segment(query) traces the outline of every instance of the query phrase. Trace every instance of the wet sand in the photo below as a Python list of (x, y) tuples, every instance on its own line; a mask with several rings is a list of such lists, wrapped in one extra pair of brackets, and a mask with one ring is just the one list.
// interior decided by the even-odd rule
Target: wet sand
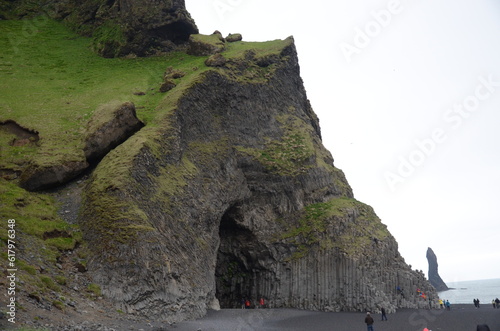
[[(183, 322), (173, 326), (169, 329), (181, 331), (248, 331), (252, 330), (267, 331), (324, 331), (328, 330), (337, 331), (347, 331), (366, 330), (366, 324), (364, 323), (365, 313), (347, 312), (330, 313), (324, 312), (316, 312), (292, 309), (225, 309), (218, 311), (211, 311), (203, 318), (199, 320)], [(491, 331), (500, 331), (500, 309), (494, 309), (490, 306), (485, 305), (478, 309), (472, 305), (454, 305), (450, 311), (442, 310), (402, 309), (393, 314), (387, 314), (388, 321), (381, 321), (381, 314), (372, 314), (375, 321), (374, 331), (422, 331), (425, 327), (433, 331), (476, 331), (477, 324), (487, 324)]]

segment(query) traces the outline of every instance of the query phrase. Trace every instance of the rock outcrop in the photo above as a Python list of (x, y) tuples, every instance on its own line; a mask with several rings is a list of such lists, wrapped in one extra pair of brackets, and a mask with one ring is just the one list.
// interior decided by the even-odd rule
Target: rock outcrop
[(50, 189), (66, 183), (82, 173), (88, 166), (87, 161), (60, 160), (47, 164), (39, 164), (36, 162), (31, 162), (23, 171), (19, 179), (19, 185), (23, 188), (30, 191), (36, 191), (44, 189)]
[(130, 102), (120, 103), (122, 102), (111, 102), (98, 108), (94, 113), (87, 126), (84, 138), (84, 151), (86, 159), (90, 163), (94, 163), (100, 160), (111, 150), (123, 142), (145, 125), (137, 118), (134, 104)]
[(431, 248), (429, 247), (427, 251), (426, 255), (428, 262), (429, 265), (428, 276), (429, 281), (436, 290), (437, 291), (444, 291), (449, 289), (438, 273), (438, 265), (437, 258), (435, 254)]
[(143, 56), (173, 50), (179, 45), (186, 43), (191, 34), (198, 33), (198, 29), (186, 9), (184, 0), (159, 1), (149, 0), (91, 0), (77, 1), (61, 0), (55, 1), (43, 0), (36, 3), (24, 4), (28, 1), (20, 1), (16, 4), (10, 4), (4, 14), (0, 13), (0, 17), (11, 18), (15, 12), (19, 18), (42, 13), (63, 21), (70, 27), (81, 34), (93, 37), (93, 47), (99, 54), (105, 57), (116, 57), (132, 54)]
[(224, 39), (228, 42), (232, 42), (241, 41), (242, 39), (242, 35), (238, 33), (234, 33), (236, 34), (230, 34)]
[(192, 55), (201, 56), (206, 56), (215, 54), (224, 51), (225, 47), (225, 42), (220, 33), (215, 33), (211, 35), (207, 35), (195, 34), (190, 36), (188, 45), (187, 53)]
[(90, 164), (95, 164), (111, 150), (126, 140), (137, 131), (145, 125), (137, 119), (134, 105), (129, 102), (122, 103), (118, 102), (110, 102), (96, 110), (88, 124), (84, 135), (83, 150), (81, 153), (85, 156), (75, 160), (57, 159), (52, 159), (45, 162), (40, 162), (35, 158), (28, 163), (21, 173), (19, 179), (19, 185), (25, 189), (31, 191), (35, 191), (54, 188), (67, 183), (81, 174), (88, 168)]
[(123, 311), (173, 321), (201, 317), (211, 307), (236, 307), (243, 296), (255, 300), (262, 295), (272, 307), (293, 307), (326, 311), (378, 309), (383, 306), (390, 312), (400, 307), (428, 307), (428, 301), (416, 294), (417, 287), (431, 299), (437, 295), (422, 274), (410, 269), (398, 252), (396, 242), (369, 206), (355, 200), (343, 173), (333, 165), (333, 156), (322, 146), (319, 122), (309, 103), (300, 75), (298, 61), (292, 38), (258, 49), (252, 44), (226, 55), (226, 66), (200, 68), (190, 84), (185, 81), (166, 93), (167, 109), (152, 125), (148, 125), (104, 157), (91, 176), (85, 193), (80, 223), (94, 256), (87, 266), (106, 297), (112, 299)]

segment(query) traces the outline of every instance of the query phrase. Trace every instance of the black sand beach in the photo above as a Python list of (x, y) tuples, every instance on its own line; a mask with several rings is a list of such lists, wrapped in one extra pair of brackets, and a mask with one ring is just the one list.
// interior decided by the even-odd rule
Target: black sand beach
[[(249, 310), (233, 309), (226, 309), (218, 311), (212, 311), (206, 316), (199, 320), (180, 323), (171, 327), (172, 330), (185, 331), (249, 331), (253, 330), (266, 331), (298, 330), (305, 331), (347, 331), (366, 330), (365, 317), (365, 313), (341, 312), (337, 313), (315, 312), (292, 309), (253, 309)], [(477, 309), (472, 305), (454, 305), (450, 311), (442, 310), (430, 310), (402, 309), (393, 314), (388, 314), (388, 321), (380, 321), (380, 314), (372, 314), (375, 320), (374, 331), (422, 331), (425, 327), (433, 331), (476, 331), (477, 324), (487, 324), (491, 331), (500, 331), (500, 310), (485, 305), (481, 308)]]

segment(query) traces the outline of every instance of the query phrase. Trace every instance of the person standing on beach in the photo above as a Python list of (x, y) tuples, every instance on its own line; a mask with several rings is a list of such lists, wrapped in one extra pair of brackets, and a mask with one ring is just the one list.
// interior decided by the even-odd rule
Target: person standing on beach
[(370, 314), (370, 312), (367, 312), (367, 315), (365, 319), (365, 323), (367, 324), (367, 331), (374, 331), (373, 324), (374, 324), (374, 320)]
[(449, 301), (450, 300), (446, 300), (446, 301), (445, 305), (447, 310), (451, 310), (451, 305)]
[(385, 308), (383, 306), (381, 309), (381, 315), (382, 313), (381, 320), (382, 321), (384, 321), (384, 318), (386, 322), (388, 320), (386, 314)]
[(440, 309), (443, 309), (443, 301), (444, 300), (440, 299), (439, 300)]

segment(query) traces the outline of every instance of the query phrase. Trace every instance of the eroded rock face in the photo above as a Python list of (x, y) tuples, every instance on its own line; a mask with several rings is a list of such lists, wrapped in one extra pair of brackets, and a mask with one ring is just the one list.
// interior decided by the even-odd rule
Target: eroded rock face
[(123, 142), (145, 125), (137, 118), (134, 104), (130, 102), (120, 103), (122, 102), (112, 102), (98, 108), (94, 113), (87, 125), (86, 132), (84, 138), (84, 151), (86, 159), (91, 163), (95, 163), (107, 154), (111, 150)]
[(9, 144), (12, 146), (24, 146), (37, 143), (39, 139), (39, 135), (38, 132), (28, 129), (24, 128), (14, 121), (8, 120), (9, 121), (0, 122), (0, 129), (12, 134), (16, 136)]
[(25, 189), (30, 191), (34, 191), (53, 188), (66, 183), (79, 175), (88, 167), (88, 163), (85, 161), (63, 161), (62, 161), (47, 165), (31, 164), (23, 171), (20, 177), (19, 185)]
[(19, 185), (29, 191), (35, 191), (53, 188), (65, 184), (83, 173), (89, 166), (89, 164), (95, 164), (111, 150), (126, 140), (145, 125), (136, 117), (135, 106), (129, 102), (110, 102), (109, 104), (103, 105), (93, 113), (93, 116), (87, 125), (86, 132), (84, 136), (84, 147), (82, 152), (85, 156), (74, 160), (56, 159), (51, 159), (47, 163), (29, 162), (19, 177)]
[(449, 289), (438, 273), (438, 265), (437, 258), (435, 254), (431, 248), (429, 247), (426, 255), (428, 262), (429, 265), (428, 276), (429, 281), (434, 287), (437, 291), (444, 291)]
[[(290, 43), (266, 63), (262, 76), (257, 70), (245, 82), (231, 69), (219, 68), (206, 71), (183, 93), (172, 112), (157, 126), (144, 128), (105, 157), (93, 173), (85, 194), (81, 224), (94, 255), (88, 266), (107, 297), (113, 299), (123, 311), (175, 321), (202, 316), (219, 301), (222, 307), (235, 307), (244, 296), (255, 300), (262, 295), (272, 307), (292, 307), (320, 310), (376, 310), (383, 306), (390, 312), (399, 307), (428, 307), (428, 301), (417, 296), (416, 289), (422, 289), (431, 300), (437, 295), (423, 275), (410, 269), (397, 251), (397, 243), (369, 206), (356, 201), (342, 172), (334, 166), (332, 156), (322, 145), (318, 119), (312, 110), (303, 87), (294, 44)], [(258, 61), (255, 54), (230, 65), (243, 72), (250, 61)]]
[(33, 4), (26, 6), (31, 12), (23, 12), (25, 6), (19, 6), (19, 15), (33, 15), (33, 10), (49, 15), (54, 18), (62, 20), (79, 33), (94, 37), (94, 49), (101, 55), (105, 57), (115, 57), (133, 54), (141, 56), (152, 54), (157, 52), (174, 50), (176, 46), (187, 42), (190, 34), (199, 32), (196, 25), (186, 9), (184, 0), (113, 0), (109, 1), (101, 0), (94, 1), (90, 0), (78, 1), (61, 0), (55, 1), (44, 0), (40, 2), (39, 7)]

